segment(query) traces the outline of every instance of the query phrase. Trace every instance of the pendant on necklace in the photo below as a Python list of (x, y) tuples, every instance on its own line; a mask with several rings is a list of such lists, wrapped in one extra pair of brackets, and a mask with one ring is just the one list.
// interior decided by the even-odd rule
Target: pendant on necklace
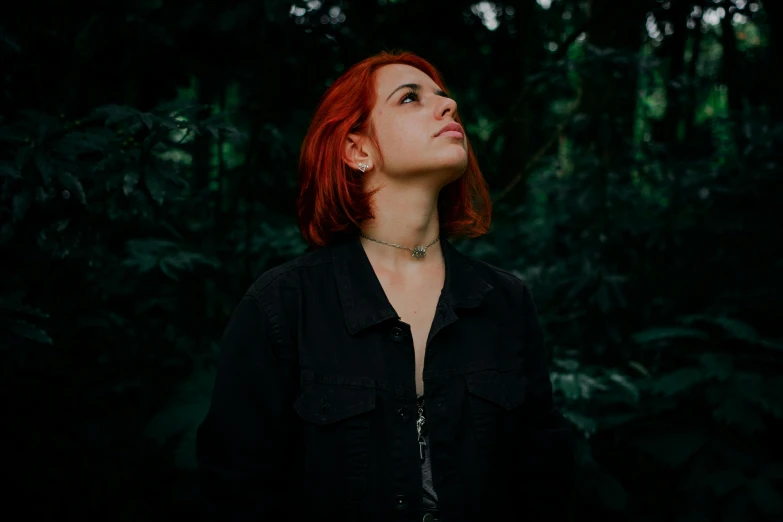
[(425, 247), (418, 245), (413, 249), (412, 253), (412, 257), (419, 259), (424, 258), (426, 255), (426, 247)]

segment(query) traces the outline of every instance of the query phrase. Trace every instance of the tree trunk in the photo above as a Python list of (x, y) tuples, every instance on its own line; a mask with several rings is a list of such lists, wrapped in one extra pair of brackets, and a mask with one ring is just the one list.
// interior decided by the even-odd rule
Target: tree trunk
[(769, 26), (769, 45), (767, 49), (767, 60), (766, 69), (768, 76), (764, 83), (767, 87), (766, 92), (766, 102), (770, 108), (772, 120), (779, 123), (783, 121), (783, 100), (778, 89), (779, 83), (776, 76), (779, 72), (779, 66), (775, 66), (779, 61), (783, 55), (783, 6), (780, 1), (770, 0), (763, 3), (763, 7), (767, 15), (767, 23)]
[(675, 146), (678, 141), (677, 130), (679, 125), (685, 117), (685, 99), (688, 88), (688, 80), (685, 74), (685, 52), (688, 35), (687, 22), (692, 5), (691, 2), (681, 1), (672, 2), (670, 22), (673, 28), (673, 34), (666, 38), (660, 52), (669, 61), (668, 80), (666, 84), (666, 112), (659, 128), (659, 133), (655, 140)]
[(736, 43), (736, 36), (732, 25), (730, 12), (726, 14), (721, 21), (721, 44), (723, 48), (720, 81), (728, 88), (728, 108), (729, 118), (732, 123), (732, 134), (737, 152), (745, 149), (746, 141), (742, 128), (743, 86), (743, 79), (741, 75), (741, 58)]
[(690, 60), (688, 64), (687, 77), (686, 83), (687, 87), (687, 93), (683, 110), (685, 121), (685, 136), (684, 143), (689, 143), (694, 136), (694, 130), (696, 111), (696, 102), (698, 78), (697, 69), (697, 64), (701, 53), (702, 33), (700, 29), (701, 18), (695, 19), (695, 27), (690, 31), (692, 34), (692, 50)]
[[(209, 199), (207, 189), (212, 178), (212, 145), (214, 140), (210, 134), (206, 133), (196, 134), (191, 144), (190, 151), (192, 155), (192, 186), (195, 194), (202, 194), (206, 197), (202, 203), (202, 213), (206, 219), (209, 215), (214, 219), (216, 209), (213, 206), (214, 202)], [(213, 106), (218, 95), (217, 74), (204, 74), (199, 77), (197, 87), (197, 95), (198, 103)], [(204, 118), (210, 115), (211, 109), (207, 108), (198, 114), (198, 118)]]
[(605, 57), (596, 57), (594, 69), (583, 76), (583, 98), (580, 112), (589, 117), (587, 126), (573, 136), (575, 142), (587, 146), (594, 146), (606, 169), (611, 169), (618, 155), (630, 149), (619, 144), (632, 140), (637, 98), (638, 73), (636, 57), (641, 47), (643, 26), (646, 10), (645, 6), (635, 2), (614, 3), (609, 0), (591, 0), (590, 7), (591, 13), (604, 12), (589, 32), (588, 39), (591, 44), (607, 53)]
[(720, 40), (723, 50), (720, 80), (728, 89), (728, 103), (729, 111), (733, 117), (742, 110), (742, 80), (740, 74), (740, 62), (741, 58), (737, 49), (736, 40), (736, 36), (731, 21), (731, 16), (728, 12), (721, 21), (721, 28), (722, 32)]
[[(540, 104), (536, 103), (533, 95), (528, 95), (511, 117), (506, 119), (498, 134), (504, 136), (505, 140), (500, 159), (500, 167), (491, 184), (499, 188), (506, 187), (511, 181), (524, 167), (535, 149), (543, 139), (534, 140), (534, 136), (541, 130), (542, 113)], [(539, 67), (541, 61), (539, 47), (541, 45), (536, 14), (537, 6), (535, 0), (518, 0), (514, 5), (516, 12), (514, 19), (517, 47), (513, 57), (512, 66), (508, 76), (512, 79), (514, 87), (511, 92), (522, 93), (526, 81)], [(510, 192), (506, 202), (512, 204), (518, 204), (524, 201), (526, 184), (523, 179), (514, 191)]]

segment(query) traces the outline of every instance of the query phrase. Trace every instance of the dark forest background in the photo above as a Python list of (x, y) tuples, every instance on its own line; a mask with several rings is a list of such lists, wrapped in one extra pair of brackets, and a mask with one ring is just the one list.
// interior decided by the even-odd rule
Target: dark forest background
[(306, 250), (294, 220), (297, 153), (309, 119), (324, 88), (351, 64), (384, 49), (410, 49), (438, 66), (458, 104), (492, 193), (495, 209), (491, 234), (455, 245), (463, 251), (518, 274), (530, 284), (545, 330), (557, 400), (577, 431), (578, 478), (570, 501), (574, 520), (633, 521), (742, 521), (783, 519), (783, 337), (781, 227), (783, 104), (778, 73), (783, 65), (783, 4), (777, 0), (512, 0), (504, 2), (356, 0), (176, 2), (141, 0), (97, 3), (18, 2), (0, 18), (0, 147), (0, 354), (2, 358), (3, 436), (6, 507), (18, 505), (26, 518), (51, 520), (93, 516), (115, 521), (185, 520), (199, 513), (195, 483), (194, 434), (208, 407), (219, 340), (231, 312), (256, 276)]

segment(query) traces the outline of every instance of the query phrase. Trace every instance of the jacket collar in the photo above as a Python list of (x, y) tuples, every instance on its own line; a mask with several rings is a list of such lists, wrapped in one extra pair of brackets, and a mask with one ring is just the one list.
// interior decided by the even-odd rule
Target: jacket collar
[[(363, 329), (389, 319), (399, 318), (384, 291), (361, 244), (359, 235), (355, 234), (330, 246), (332, 252), (333, 266), (347, 328), (352, 335)], [(467, 256), (458, 251), (449, 241), (441, 236), (440, 242), (445, 264), (445, 281), (440, 303), (448, 307), (446, 314), (456, 320), (455, 308), (476, 308), (493, 287), (481, 277)]]

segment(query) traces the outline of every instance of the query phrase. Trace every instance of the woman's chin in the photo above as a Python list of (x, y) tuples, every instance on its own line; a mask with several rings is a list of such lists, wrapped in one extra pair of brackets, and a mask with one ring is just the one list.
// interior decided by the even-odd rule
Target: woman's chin
[(443, 151), (439, 155), (439, 167), (445, 169), (463, 170), (467, 167), (468, 159), (468, 154), (466, 150), (457, 144), (453, 147), (450, 147), (451, 150)]

